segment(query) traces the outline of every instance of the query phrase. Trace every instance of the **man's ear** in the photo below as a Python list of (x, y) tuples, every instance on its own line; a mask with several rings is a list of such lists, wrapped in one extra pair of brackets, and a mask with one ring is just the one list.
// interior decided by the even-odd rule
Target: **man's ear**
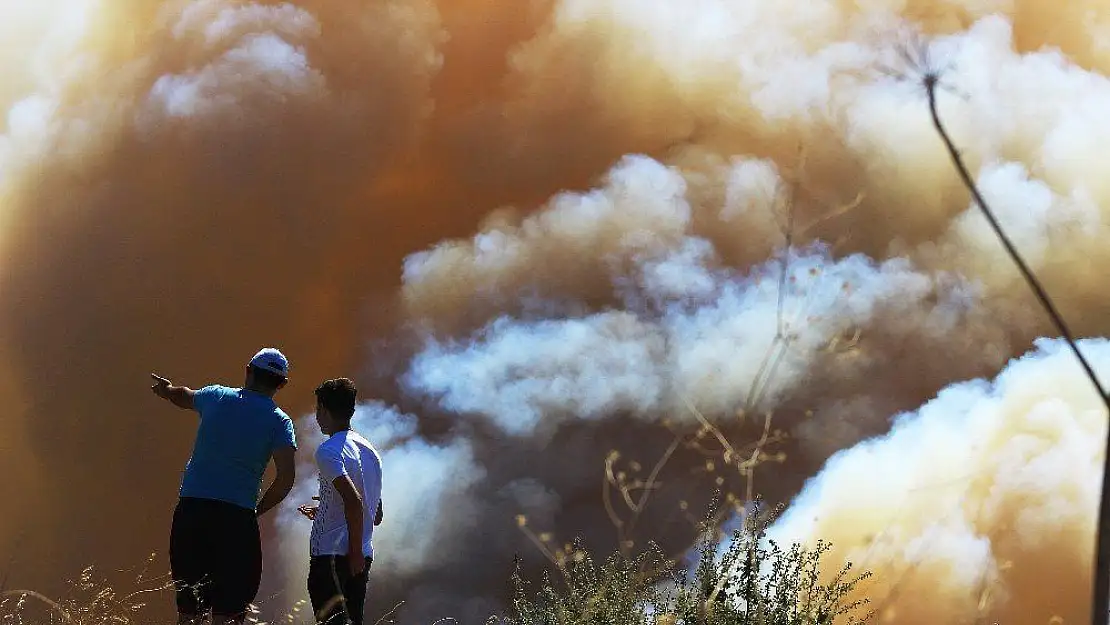
[(278, 384), (277, 389), (281, 389), (285, 387), (288, 382), (288, 378), (284, 379)]

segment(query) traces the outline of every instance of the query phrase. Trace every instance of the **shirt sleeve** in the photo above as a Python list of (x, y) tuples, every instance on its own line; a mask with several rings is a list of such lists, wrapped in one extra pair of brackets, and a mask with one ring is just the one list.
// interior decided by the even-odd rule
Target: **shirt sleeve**
[(321, 444), (316, 453), (316, 463), (321, 476), (329, 483), (339, 477), (346, 474), (345, 468), (340, 451), (334, 450), (327, 446)]
[(294, 425), (291, 419), (287, 416), (283, 416), (278, 427), (278, 435), (276, 438), (276, 447), (286, 446), (291, 447), (295, 450), (297, 449), (297, 444)]
[(194, 409), (203, 415), (211, 406), (215, 404), (219, 397), (221, 390), (218, 385), (208, 385), (196, 391), (193, 396), (193, 401)]

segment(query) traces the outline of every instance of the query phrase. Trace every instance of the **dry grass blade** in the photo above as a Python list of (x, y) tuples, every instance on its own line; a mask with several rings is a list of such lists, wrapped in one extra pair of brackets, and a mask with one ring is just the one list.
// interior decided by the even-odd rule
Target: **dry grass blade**
[(39, 601), (48, 607), (62, 618), (66, 623), (73, 623), (73, 616), (58, 602), (40, 593), (30, 590), (10, 590), (8, 591), (0, 592), (0, 598), (9, 597), (29, 597)]
[(385, 622), (392, 622), (386, 620), (398, 610), (406, 602), (402, 601), (399, 602), (392, 608), (376, 621), (374, 625), (380, 625)]

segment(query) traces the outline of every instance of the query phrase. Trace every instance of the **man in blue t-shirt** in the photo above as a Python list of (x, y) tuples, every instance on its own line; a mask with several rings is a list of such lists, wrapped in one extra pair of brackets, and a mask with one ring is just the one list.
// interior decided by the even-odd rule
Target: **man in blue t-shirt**
[[(200, 419), (194, 448), (184, 472), (171, 529), (170, 544), (171, 573), (177, 589), (176, 598), (179, 624), (201, 621), (211, 612), (213, 624), (241, 623), (260, 586), (263, 560), (257, 517), (276, 507), (288, 494), (294, 485), (296, 440), (292, 420), (275, 404), (273, 397), (288, 381), (288, 361), (280, 351), (267, 347), (258, 352), (247, 365), (245, 383), (241, 389), (212, 384), (198, 390), (173, 385), (170, 381), (154, 374), (153, 392), (180, 408), (198, 411)], [(271, 459), (275, 462), (276, 477), (259, 500), (263, 474)]]

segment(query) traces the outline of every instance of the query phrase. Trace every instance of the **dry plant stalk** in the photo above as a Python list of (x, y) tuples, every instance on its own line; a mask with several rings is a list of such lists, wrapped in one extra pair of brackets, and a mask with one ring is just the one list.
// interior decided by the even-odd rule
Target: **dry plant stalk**
[[(50, 624), (59, 621), (68, 625), (135, 625), (151, 621), (150, 617), (142, 611), (148, 606), (147, 596), (162, 593), (173, 593), (175, 586), (168, 573), (153, 577), (147, 576), (158, 554), (152, 553), (132, 581), (137, 590), (121, 595), (106, 579), (95, 575), (93, 565), (83, 569), (76, 580), (67, 580), (73, 592), (57, 599), (36, 591), (17, 589), (0, 591), (0, 625), (27, 625), (23, 612), (27, 600), (33, 600), (45, 606), (51, 615)], [(270, 625), (258, 617), (260, 610), (258, 605), (251, 603), (245, 623), (249, 625)], [(300, 599), (291, 611), (277, 622), (295, 623), (301, 606), (308, 602)], [(380, 625), (398, 609), (399, 603), (374, 625)]]
[[(141, 601), (143, 596), (170, 590), (174, 586), (167, 575), (152, 579), (146, 577), (155, 557), (153, 553), (134, 580), (139, 589), (122, 596), (104, 580), (94, 578), (94, 566), (86, 567), (77, 579), (69, 582), (76, 593), (58, 601), (34, 590), (9, 590), (0, 592), (0, 607), (5, 608), (2, 617), (5, 622), (23, 623), (22, 612), (26, 599), (33, 599), (47, 607), (51, 614), (56, 615), (62, 622), (72, 625), (129, 625), (138, 621), (140, 611), (147, 605)], [(17, 599), (8, 612), (8, 603), (13, 598)]]
[[(972, 196), (976, 205), (991, 227), (1057, 330), (1061, 334), (1110, 413), (1110, 398), (1090, 364), (1078, 348), (1075, 338), (1053, 301), (1002, 228), (993, 211), (982, 196), (945, 127), (938, 112), (937, 89), (944, 88), (951, 91), (950, 87), (941, 84), (942, 70), (935, 65), (928, 44), (918, 37), (910, 36), (897, 50), (907, 68), (902, 72), (883, 68), (882, 72), (899, 80), (907, 80), (911, 75), (926, 92), (932, 123), (964, 185)], [(1106, 625), (1110, 616), (1110, 532), (1106, 526), (1110, 519), (1110, 431), (1108, 429), (1096, 533), (1095, 566), (1092, 594), (1091, 625)]]

